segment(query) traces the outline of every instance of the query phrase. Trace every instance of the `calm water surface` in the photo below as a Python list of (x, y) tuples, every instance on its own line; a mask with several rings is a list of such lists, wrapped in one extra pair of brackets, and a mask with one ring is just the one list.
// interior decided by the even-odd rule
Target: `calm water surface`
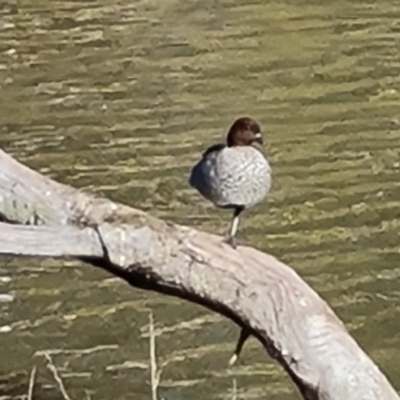
[[(274, 184), (269, 200), (243, 217), (240, 234), (242, 239), (289, 262), (332, 306), (356, 338), (400, 391), (400, 270), (399, 266), (400, 190), (400, 3), (384, 0), (309, 1), (179, 0), (89, 0), (85, 1), (0, 0), (0, 145), (20, 160), (58, 180), (149, 211), (163, 218), (223, 234), (230, 215), (212, 208), (187, 186), (187, 172), (203, 148), (223, 136), (227, 127), (239, 115), (250, 114), (261, 121), (268, 144), (267, 149), (274, 172)], [(49, 350), (72, 399), (150, 400), (148, 318), (151, 309), (156, 322), (158, 363), (162, 368), (159, 396), (165, 400), (230, 399), (234, 378), (237, 384), (238, 398), (281, 400), (298, 398), (278, 365), (266, 363), (264, 353), (255, 339), (249, 342), (237, 367), (226, 368), (238, 331), (232, 323), (199, 307), (174, 299), (133, 289), (105, 273), (72, 261), (0, 258), (0, 393), (15, 398), (26, 394), (29, 372), (37, 364), (36, 399), (58, 400), (61, 396), (41, 352)]]

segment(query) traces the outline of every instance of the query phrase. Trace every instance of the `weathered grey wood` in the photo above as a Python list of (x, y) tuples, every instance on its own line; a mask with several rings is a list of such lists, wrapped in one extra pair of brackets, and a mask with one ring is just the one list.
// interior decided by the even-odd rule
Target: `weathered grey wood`
[[(43, 224), (43, 227), (20, 226), (12, 231), (13, 239), (1, 244), (7, 234), (0, 234), (0, 252), (32, 255), (75, 256), (118, 275), (134, 286), (180, 297), (201, 304), (230, 318), (240, 325), (248, 326), (272, 357), (278, 361), (289, 374), (305, 400), (386, 400), (399, 398), (384, 375), (353, 339), (327, 304), (289, 267), (271, 256), (248, 247), (239, 247), (236, 251), (224, 244), (220, 237), (158, 220), (143, 212), (103, 199), (99, 199), (67, 186), (55, 182), (25, 167), (0, 150), (0, 217), (10, 222)], [(59, 238), (52, 243), (57, 249), (52, 250), (46, 242), (54, 228), (59, 229)], [(0, 229), (5, 229), (6, 224), (1, 224)]]
[(12, 255), (60, 257), (66, 256), (77, 257), (103, 257), (103, 251), (99, 241), (98, 234), (91, 228), (81, 228), (74, 226), (40, 226), (18, 225), (0, 222), (0, 254), (7, 254)]

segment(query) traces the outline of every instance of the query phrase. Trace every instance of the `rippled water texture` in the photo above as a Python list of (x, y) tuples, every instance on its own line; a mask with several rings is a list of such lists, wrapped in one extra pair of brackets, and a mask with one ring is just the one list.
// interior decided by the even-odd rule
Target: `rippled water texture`
[[(188, 170), (205, 146), (220, 139), (234, 118), (248, 113), (262, 122), (275, 181), (268, 201), (243, 215), (240, 238), (287, 261), (330, 303), (359, 342), (382, 368), (396, 388), (400, 390), (400, 290), (399, 246), (400, 208), (400, 106), (400, 3), (384, 0), (347, 1), (191, 0), (90, 0), (86, 1), (0, 0), (0, 145), (23, 162), (61, 181), (149, 211), (160, 217), (223, 234), (229, 217), (227, 212), (215, 210), (186, 185)], [(41, 352), (49, 349), (71, 399), (150, 400), (148, 322), (150, 309), (154, 313), (158, 362), (162, 369), (159, 395), (166, 400), (230, 399), (235, 378), (239, 398), (281, 400), (297, 398), (287, 378), (274, 363), (265, 363), (264, 353), (255, 339), (249, 342), (237, 367), (226, 368), (238, 331), (232, 323), (199, 307), (174, 299), (133, 289), (99, 270), (70, 261), (0, 258), (0, 392), (15, 397), (26, 393), (30, 369), (38, 365), (35, 399), (59, 400), (61, 395)]]

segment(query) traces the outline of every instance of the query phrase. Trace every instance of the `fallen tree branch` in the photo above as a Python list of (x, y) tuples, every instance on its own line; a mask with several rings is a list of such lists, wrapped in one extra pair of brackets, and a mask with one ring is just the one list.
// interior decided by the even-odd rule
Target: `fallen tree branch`
[(36, 256), (59, 257), (67, 256), (76, 257), (103, 257), (103, 251), (97, 233), (91, 228), (82, 229), (74, 226), (36, 226), (18, 225), (0, 222), (0, 254), (10, 254), (20, 256)]
[(22, 165), (0, 149), (0, 217), (4, 222), (0, 224), (0, 253), (7, 254), (47, 256), (72, 256), (107, 270), (129, 282), (132, 286), (175, 296), (203, 305), (231, 319), (239, 325), (248, 327), (261, 342), (271, 357), (278, 361), (288, 373), (305, 400), (393, 400), (399, 398), (381, 371), (361, 349), (326, 303), (289, 267), (271, 256), (248, 247), (239, 247), (236, 251), (224, 244), (220, 237), (162, 221), (138, 210), (90, 195), (54, 181)]

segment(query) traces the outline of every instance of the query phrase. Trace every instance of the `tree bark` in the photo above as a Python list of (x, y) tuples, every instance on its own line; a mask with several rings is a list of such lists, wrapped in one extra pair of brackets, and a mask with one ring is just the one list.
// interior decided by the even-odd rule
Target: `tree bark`
[(84, 192), (56, 182), (24, 166), (0, 149), (0, 220), (0, 254), (63, 257), (75, 257), (119, 276), (135, 287), (179, 297), (204, 306), (229, 318), (242, 327), (247, 327), (253, 335), (259, 339), (271, 357), (279, 362), (290, 376), (303, 398), (307, 400), (391, 400), (400, 399), (386, 378), (350, 335), (342, 323), (325, 302), (288, 266), (271, 256), (246, 246), (240, 246), (235, 250), (224, 244), (221, 237), (159, 220), (143, 212)]

